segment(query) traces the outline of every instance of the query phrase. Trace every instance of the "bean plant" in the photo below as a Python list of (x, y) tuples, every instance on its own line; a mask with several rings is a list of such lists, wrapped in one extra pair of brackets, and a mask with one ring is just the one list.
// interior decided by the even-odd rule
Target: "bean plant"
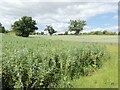
[(49, 40), (38, 38), (25, 38), (13, 36), (3, 35), (2, 38), (2, 85), (3, 89), (8, 88), (12, 90), (14, 88), (28, 89), (35, 88), (70, 88), (74, 86), (68, 81), (73, 80), (79, 78), (82, 76), (86, 76), (90, 75), (102, 66), (104, 61), (107, 60), (109, 55), (103, 46), (97, 44), (87, 43), (74, 42), (57, 40)]

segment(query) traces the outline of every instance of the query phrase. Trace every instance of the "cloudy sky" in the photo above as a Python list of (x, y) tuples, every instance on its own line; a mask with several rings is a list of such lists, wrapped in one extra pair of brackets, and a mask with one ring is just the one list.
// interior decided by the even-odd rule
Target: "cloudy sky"
[(74, 20), (75, 19), (86, 20), (87, 24), (84, 28), (83, 32), (95, 31), (100, 30), (104, 30), (106, 29), (110, 31), (117, 32), (118, 30), (118, 0), (100, 0), (100, 2), (95, 2), (98, 0), (92, 0), (92, 2), (88, 2), (88, 0), (80, 1), (74, 0), (74, 3), (73, 0), (62, 0), (58, 1), (53, 0), (49, 1), (47, 0), (43, 2), (42, 0), (31, 0), (27, 1), (23, 0), (1, 0), (0, 5), (0, 21), (6, 29), (10, 29), (12, 24), (21, 17), (24, 16), (29, 16), (33, 17), (34, 20), (36, 20), (38, 28), (39, 28), (38, 31), (43, 31), (46, 26), (47, 25), (51, 25), (55, 28), (54, 29), (58, 31), (58, 33), (62, 33), (68, 30), (68, 27), (70, 19)]

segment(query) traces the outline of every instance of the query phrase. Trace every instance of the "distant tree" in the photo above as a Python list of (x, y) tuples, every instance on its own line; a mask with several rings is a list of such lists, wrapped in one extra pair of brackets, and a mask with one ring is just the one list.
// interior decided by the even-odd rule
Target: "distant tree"
[(9, 33), (10, 31), (9, 30), (5, 30), (5, 33)]
[(56, 31), (55, 31), (51, 25), (47, 25), (44, 31), (48, 31), (48, 32), (51, 36), (52, 34), (58, 32)]
[(29, 36), (30, 35), (35, 35), (35, 30), (34, 32), (30, 32)]
[(100, 31), (95, 31), (94, 34), (97, 35), (102, 35), (104, 33)]
[(110, 32), (110, 35), (117, 35), (117, 33), (115, 32)]
[(68, 31), (67, 30), (64, 34), (64, 35), (68, 35)]
[(103, 33), (104, 35), (108, 35), (110, 33), (106, 30), (104, 30)]
[(78, 20), (70, 20), (69, 31), (75, 31), (75, 34), (78, 35), (80, 31), (82, 31), (84, 26), (86, 25), (86, 21), (82, 20), (84, 21)]
[(58, 35), (65, 35), (63, 33), (59, 33)]
[(118, 32), (118, 35), (120, 35), (120, 32)]
[(44, 35), (44, 32), (41, 32), (41, 35)]
[(117, 33), (116, 32), (112, 32), (105, 30), (103, 32), (104, 35), (117, 35)]
[(1, 22), (0, 25), (0, 33), (5, 33), (5, 29), (4, 26), (2, 26)]
[(42, 34), (40, 32), (36, 32), (37, 36), (38, 35)]
[(110, 32), (106, 30), (102, 31), (93, 31), (85, 33), (81, 33), (84, 35), (117, 35), (117, 33), (115, 32)]
[(36, 25), (36, 21), (31, 19), (33, 18), (32, 17), (24, 16), (22, 17), (20, 17), (22, 18), (18, 20), (20, 21), (15, 21), (13, 25), (12, 26), (13, 32), (14, 30), (17, 36), (28, 37), (31, 31), (32, 32), (33, 32), (38, 29), (35, 25)]
[(92, 31), (88, 34), (93, 35), (94, 35), (94, 31)]

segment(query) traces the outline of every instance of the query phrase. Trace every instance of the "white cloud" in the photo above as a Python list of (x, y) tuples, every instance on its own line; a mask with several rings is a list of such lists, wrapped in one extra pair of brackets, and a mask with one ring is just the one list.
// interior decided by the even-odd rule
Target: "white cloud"
[(68, 30), (68, 24), (66, 23), (52, 23), (52, 25), (55, 29), (55, 30), (59, 31), (56, 33), (63, 33)]
[[(10, 26), (15, 20), (20, 18), (20, 17), (25, 15), (30, 16), (31, 16), (37, 21), (38, 25), (41, 24), (44, 26), (47, 24), (50, 24), (54, 26), (58, 32), (62, 32), (66, 30), (67, 28), (68, 23), (70, 19), (84, 19), (86, 20), (97, 15), (108, 13), (116, 13), (118, 8), (116, 4), (110, 3), (80, 3), (83, 1), (79, 2), (73, 2), (73, 0), (66, 0), (70, 2), (69, 3), (63, 2), (55, 2), (55, 0), (52, 0), (52, 2), (42, 2), (42, 0), (31, 0), (27, 1), (19, 0), (1, 0), (0, 5), (0, 21), (5, 27), (10, 28)], [(85, 1), (89, 2), (86, 0), (85, 0)], [(107, 1), (109, 0), (104, 0)]]
[(113, 32), (118, 32), (118, 26), (111, 26), (113, 27), (110, 27), (107, 29)]
[(112, 19), (118, 19), (118, 15), (116, 15), (112, 17), (114, 18)]
[[(99, 2), (97, 3), (104, 2), (108, 2), (106, 3), (111, 2), (119, 2), (119, 0), (4, 0), (3, 1), (16, 2), (22, 1), (25, 2), (23, 1), (30, 2)], [(1, 1), (2, 1), (2, 0), (1, 0)]]
[(83, 28), (85, 29), (81, 32), (85, 32), (98, 31), (102, 31), (106, 30), (112, 32), (118, 32), (118, 26), (113, 26), (101, 27), (93, 27), (87, 26)]

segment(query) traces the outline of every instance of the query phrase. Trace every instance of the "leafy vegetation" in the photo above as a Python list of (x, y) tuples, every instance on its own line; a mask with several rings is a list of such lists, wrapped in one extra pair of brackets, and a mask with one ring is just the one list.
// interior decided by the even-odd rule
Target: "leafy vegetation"
[(0, 33), (5, 33), (5, 29), (4, 26), (2, 26), (1, 22), (0, 25)]
[(20, 21), (15, 21), (13, 25), (12, 26), (13, 32), (14, 30), (17, 36), (28, 37), (31, 32), (33, 32), (38, 29), (35, 25), (36, 25), (36, 21), (31, 19), (33, 18), (32, 17), (24, 16), (22, 17), (20, 17), (22, 18), (18, 20)]
[(44, 31), (48, 31), (48, 32), (51, 36), (52, 34), (58, 32), (56, 31), (55, 31), (53, 27), (51, 25), (47, 25)]
[(69, 31), (75, 31), (75, 35), (77, 35), (81, 32), (79, 31), (82, 31), (84, 26), (86, 25), (86, 21), (82, 20), (84, 21), (80, 20), (70, 20)]
[(79, 88), (118, 88), (119, 85), (118, 84), (119, 79), (118, 72), (118, 55), (119, 57), (118, 52), (118, 48), (117, 44), (105, 44), (107, 50), (108, 50), (111, 57), (108, 61), (104, 62), (104, 63), (101, 69), (100, 69), (96, 72), (94, 72), (91, 76), (83, 77), (79, 78), (81, 79), (76, 79), (72, 81), (71, 82), (73, 86), (74, 84), (74, 87)]
[(84, 35), (117, 35), (117, 33), (115, 32), (111, 32), (107, 30), (103, 30), (105, 31), (94, 31), (86, 33), (81, 33)]
[[(39, 29), (34, 25), (37, 25), (36, 21), (31, 19), (33, 18), (28, 16), (23, 16), (22, 18), (17, 21), (13, 22), (15, 23), (11, 26), (12, 28), (12, 30), (6, 30), (5, 32), (5, 29), (0, 22), (0, 32), (3, 33), (10, 33), (14, 31), (17, 36), (28, 37), (30, 35), (45, 35), (44, 32), (38, 33), (40, 32), (35, 32), (35, 30)], [(117, 33), (115, 32), (111, 32), (107, 30), (101, 31), (95, 31), (84, 33), (80, 33), (83, 29), (86, 24), (86, 21), (82, 20), (70, 20), (70, 25), (68, 26), (68, 30), (63, 33), (65, 34), (61, 33), (57, 34), (60, 35), (80, 35), (78, 34), (82, 35), (80, 34), (87, 35), (117, 35)], [(48, 25), (46, 25), (46, 29), (45, 27), (44, 31), (48, 31), (49, 34), (52, 35), (57, 32), (53, 27), (54, 26)], [(76, 33), (69, 33), (67, 32), (71, 31), (69, 32), (73, 31)], [(119, 36), (119, 31), (118, 34)]]
[(68, 35), (68, 31), (65, 31), (64, 35)]
[(117, 35), (78, 35), (80, 36), (72, 35), (60, 35), (46, 36), (42, 35), (44, 36), (40, 35), (42, 36), (34, 35), (36, 36), (29, 36), (32, 37), (37, 38), (35, 37), (39, 38), (38, 37), (49, 40), (49, 39), (52, 40), (56, 40), (69, 41), (73, 42), (73, 43), (77, 41), (78, 42), (80, 42), (85, 43), (83, 42), (95, 43), (102, 44), (100, 43), (105, 44), (117, 44), (118, 43), (118, 39)]
[(120, 35), (120, 32), (118, 32), (118, 35)]
[(25, 38), (13, 36), (3, 35), (2, 42), (3, 46), (2, 53), (2, 83), (3, 88), (25, 88), (23, 89), (30, 88), (64, 88), (73, 87), (73, 86), (69, 81), (69, 80), (73, 80), (77, 78), (80, 78), (80, 76), (87, 76), (94, 72), (102, 66), (104, 61), (105, 60), (109, 59), (108, 54), (105, 49), (101, 45), (88, 43), (89, 44), (85, 43), (74, 42), (74, 43), (67, 41), (65, 42), (60, 40), (56, 41), (49, 40), (37, 38)]

